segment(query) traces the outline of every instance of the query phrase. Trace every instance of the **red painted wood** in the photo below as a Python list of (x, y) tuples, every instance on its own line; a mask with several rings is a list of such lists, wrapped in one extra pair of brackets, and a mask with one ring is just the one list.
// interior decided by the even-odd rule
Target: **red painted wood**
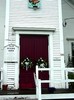
[[(37, 60), (41, 57), (47, 61), (48, 63), (48, 36), (38, 35), (20, 35), (20, 63), (26, 58), (27, 57), (31, 59), (33, 63), (33, 64), (32, 68), (27, 70), (21, 66), (21, 63), (20, 65), (20, 69), (19, 82), (20, 89), (33, 88), (35, 88), (35, 86), (33, 74), (35, 72), (35, 68)], [(43, 71), (42, 74), (40, 76), (41, 79), (42, 77), (48, 79), (49, 78), (48, 73), (47, 71), (44, 75)], [(43, 85), (43, 87), (48, 87), (48, 85)]]

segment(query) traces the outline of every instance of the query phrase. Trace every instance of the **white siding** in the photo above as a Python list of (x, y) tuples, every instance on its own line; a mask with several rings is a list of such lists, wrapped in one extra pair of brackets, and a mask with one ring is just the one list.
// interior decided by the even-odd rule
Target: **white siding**
[(8, 87), (14, 88), (15, 84), (15, 63), (8, 63), (7, 66), (7, 84), (10, 86)]
[[(11, 62), (7, 63), (5, 63), (4, 66), (5, 67), (4, 70), (4, 74), (3, 78), (4, 78), (3, 82), (4, 84), (8, 84), (8, 88), (11, 89), (17, 89), (18, 88), (17, 81), (18, 83), (17, 76), (18, 72), (15, 71), (18, 69), (17, 63)], [(15, 66), (16, 66), (16, 67), (15, 68)], [(16, 77), (15, 78), (15, 76), (16, 76)]]
[(37, 10), (35, 10), (28, 8), (28, 0), (11, 0), (10, 3), (11, 4), (10, 7), (10, 25), (11, 27), (16, 26), (22, 26), (20, 27), (24, 26), (23, 27), (27, 26), (25, 27), (30, 26), (35, 26), (35, 25), (39, 27), (51, 27), (49, 28), (53, 27), (57, 27), (58, 29), (58, 23), (57, 25), (58, 19), (58, 6), (57, 1), (53, 0), (55, 1), (47, 0), (41, 0), (41, 8)]
[[(60, 48), (60, 39), (59, 24), (59, 13), (58, 0), (41, 0), (41, 8), (37, 10), (35, 10), (28, 8), (28, 0), (10, 0), (10, 5), (9, 20), (9, 33), (6, 35), (8, 35), (8, 39), (11, 41), (8, 41), (8, 43), (12, 43), (11, 42), (16, 44), (17, 42), (16, 38), (16, 34), (12, 34), (14, 33), (12, 29), (12, 27), (39, 27), (44, 28), (42, 27), (49, 28), (56, 28), (56, 30), (53, 34), (53, 42), (52, 40), (53, 46), (52, 48), (53, 52), (53, 65), (52, 67), (58, 68), (56, 67), (61, 67), (61, 58), (60, 53), (61, 55)], [(53, 75), (53, 79), (58, 79), (56, 78), (60, 79), (62, 74), (61, 75), (60, 71), (58, 71), (55, 73), (54, 71)], [(6, 77), (9, 78), (9, 77), (10, 76)], [(57, 87), (59, 86), (57, 85), (56, 85)], [(13, 40), (14, 38), (14, 41), (11, 40)], [(49, 56), (51, 56), (50, 54)]]

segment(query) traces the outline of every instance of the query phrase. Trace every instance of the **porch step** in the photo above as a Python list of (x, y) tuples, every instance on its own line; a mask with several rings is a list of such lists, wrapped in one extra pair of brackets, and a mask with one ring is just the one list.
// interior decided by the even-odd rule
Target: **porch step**
[(1, 96), (0, 94), (0, 100), (38, 100), (36, 97), (36, 95), (3, 95)]
[[(20, 90), (20, 92), (17, 90), (10, 90), (4, 91), (0, 90), (0, 100), (38, 100), (36, 96), (35, 89), (31, 89), (33, 90), (29, 89), (27, 90)], [(43, 90), (44, 93), (42, 95), (42, 99), (44, 100), (48, 100), (53, 99), (51, 100), (57, 99), (55, 100), (59, 99), (63, 100), (64, 99), (69, 99), (67, 100), (71, 99), (70, 100), (73, 98), (74, 100), (74, 89), (56, 89), (54, 93), (51, 93), (46, 89)], [(48, 94), (48, 92), (49, 92), (49, 93)]]

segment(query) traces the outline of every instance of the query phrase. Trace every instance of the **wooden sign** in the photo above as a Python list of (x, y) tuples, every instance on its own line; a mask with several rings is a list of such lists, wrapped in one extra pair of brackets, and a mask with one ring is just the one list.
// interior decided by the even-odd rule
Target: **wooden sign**
[(8, 44), (10, 45), (5, 46), (4, 51), (4, 56), (5, 54), (4, 58), (4, 61), (7, 62), (17, 62), (18, 58), (18, 47), (13, 44)]

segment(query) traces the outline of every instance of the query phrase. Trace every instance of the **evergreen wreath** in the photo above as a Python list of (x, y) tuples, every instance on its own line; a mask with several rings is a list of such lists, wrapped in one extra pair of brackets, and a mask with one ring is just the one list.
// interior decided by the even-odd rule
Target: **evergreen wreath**
[(40, 57), (37, 62), (38, 67), (41, 68), (47, 68), (47, 62), (46, 61), (41, 58), (43, 57)]
[(32, 62), (28, 57), (24, 59), (22, 63), (21, 61), (21, 65), (24, 67), (22, 68), (26, 68), (27, 71), (29, 67), (30, 69), (32, 66)]

